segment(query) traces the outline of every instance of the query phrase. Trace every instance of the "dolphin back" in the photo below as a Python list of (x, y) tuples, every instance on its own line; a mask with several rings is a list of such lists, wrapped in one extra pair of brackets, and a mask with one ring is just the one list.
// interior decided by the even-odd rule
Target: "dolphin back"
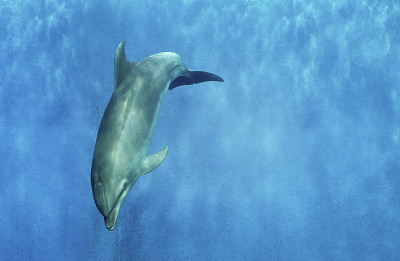
[(187, 70), (189, 71), (186, 71), (184, 76), (180, 76), (173, 80), (170, 84), (168, 89), (171, 90), (179, 86), (184, 85), (198, 84), (199, 83), (209, 81), (215, 81), (224, 82), (224, 80), (219, 76), (215, 74), (203, 71), (193, 71)]

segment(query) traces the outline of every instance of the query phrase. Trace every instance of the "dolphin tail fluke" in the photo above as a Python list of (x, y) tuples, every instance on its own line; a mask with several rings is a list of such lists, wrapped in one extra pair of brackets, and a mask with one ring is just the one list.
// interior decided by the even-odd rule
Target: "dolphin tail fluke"
[(187, 71), (184, 76), (180, 76), (176, 78), (176, 79), (172, 81), (168, 89), (171, 90), (179, 86), (184, 85), (188, 85), (195, 84), (207, 81), (215, 81), (224, 82), (224, 80), (219, 76), (218, 75), (203, 71)]
[(224, 82), (224, 80), (219, 76), (215, 74), (203, 71), (189, 71), (189, 76), (188, 76), (195, 84), (207, 81), (217, 81)]
[(168, 151), (168, 147), (166, 146), (165, 148), (157, 153), (149, 155), (145, 158), (143, 166), (141, 173), (142, 175), (150, 172), (156, 168), (162, 163), (166, 156)]

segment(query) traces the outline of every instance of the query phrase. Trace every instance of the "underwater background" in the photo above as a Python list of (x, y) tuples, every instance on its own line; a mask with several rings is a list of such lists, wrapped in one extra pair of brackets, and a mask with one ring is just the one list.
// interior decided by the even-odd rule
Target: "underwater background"
[[(0, 0), (0, 237), (1, 260), (400, 260), (400, 2), (391, 0), (316, 1), (296, 0), (192, 0), (158, 1), (154, 0), (116, 1)], [(139, 178), (122, 205), (114, 231), (108, 231), (91, 195), (90, 170), (96, 137), (102, 114), (113, 92), (115, 49), (121, 41), (126, 41), (127, 60), (134, 62), (161, 51), (177, 52), (189, 68), (212, 72), (224, 78), (224, 83), (212, 82), (180, 87), (166, 93), (149, 151), (154, 153), (169, 145), (169, 152), (164, 162), (151, 173)]]

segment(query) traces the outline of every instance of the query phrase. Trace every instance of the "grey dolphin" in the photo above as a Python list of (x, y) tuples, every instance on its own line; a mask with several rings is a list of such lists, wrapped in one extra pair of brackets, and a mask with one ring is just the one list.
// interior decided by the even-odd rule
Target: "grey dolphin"
[(94, 200), (99, 211), (104, 217), (106, 228), (110, 231), (114, 229), (121, 204), (139, 177), (153, 170), (165, 159), (168, 149), (167, 147), (155, 154), (147, 155), (149, 145), (158, 116), (159, 110), (167, 88), (171, 90), (179, 85), (186, 85), (208, 81), (224, 81), (221, 77), (211, 73), (199, 71), (189, 71), (178, 54), (170, 52), (158, 53), (135, 63), (128, 62), (125, 53), (125, 43), (121, 42), (116, 51), (114, 63), (115, 78), (114, 83), (114, 91), (103, 115), (98, 132), (92, 163), (91, 176), (91, 183)]

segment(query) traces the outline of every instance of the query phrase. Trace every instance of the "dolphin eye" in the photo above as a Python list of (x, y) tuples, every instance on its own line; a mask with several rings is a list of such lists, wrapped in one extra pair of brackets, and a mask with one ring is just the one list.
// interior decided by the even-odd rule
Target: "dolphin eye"
[(123, 185), (123, 189), (126, 189), (127, 185), (127, 183), (126, 181)]

